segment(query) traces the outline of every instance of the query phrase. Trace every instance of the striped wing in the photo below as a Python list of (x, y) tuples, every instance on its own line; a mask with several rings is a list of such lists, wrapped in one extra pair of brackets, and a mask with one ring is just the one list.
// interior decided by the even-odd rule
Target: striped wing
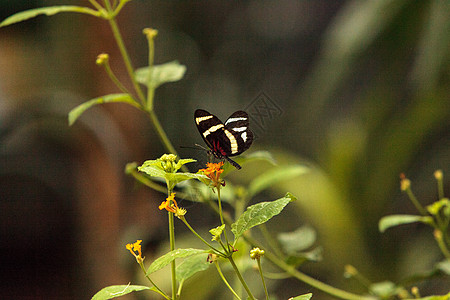
[(233, 153), (228, 156), (240, 155), (240, 154), (249, 148), (253, 141), (253, 133), (249, 129), (249, 118), (247, 113), (243, 111), (236, 111), (226, 120), (225, 125), (225, 130), (231, 133), (234, 138), (230, 138), (231, 142), (231, 152)]
[(247, 149), (251, 145), (253, 138), (253, 134), (248, 129), (248, 114), (242, 111), (238, 111), (232, 114), (224, 124), (215, 116), (204, 110), (199, 109), (195, 111), (194, 116), (197, 127), (204, 140), (215, 156), (219, 158), (238, 155)]

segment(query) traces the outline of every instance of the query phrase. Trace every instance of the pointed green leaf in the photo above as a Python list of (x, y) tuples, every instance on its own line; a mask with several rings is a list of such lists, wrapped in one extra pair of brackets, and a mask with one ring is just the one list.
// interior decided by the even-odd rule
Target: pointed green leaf
[(309, 294), (306, 294), (290, 298), (287, 300), (310, 300), (312, 296), (312, 293), (307, 293)]
[(156, 288), (152, 287), (143, 286), (137, 285), (115, 285), (113, 286), (105, 287), (94, 295), (91, 300), (98, 300), (111, 299), (122, 296), (128, 294), (132, 292), (146, 290), (151, 290), (156, 291)]
[(159, 65), (155, 65), (151, 67), (145, 67), (137, 69), (135, 73), (135, 77), (138, 82), (152, 89), (155, 89), (161, 85), (168, 82), (174, 82), (182, 79), (185, 73), (186, 67), (182, 65), (177, 61), (173, 61), (163, 64)]
[(150, 266), (147, 271), (147, 275), (148, 275), (156, 271), (161, 269), (172, 262), (174, 260), (178, 258), (182, 258), (203, 253), (207, 253), (207, 251), (201, 249), (197, 249), (190, 248), (186, 249), (177, 249), (170, 252), (160, 257), (153, 262)]
[(291, 193), (287, 193), (285, 197), (271, 202), (264, 202), (253, 205), (247, 208), (247, 209), (240, 217), (236, 222), (232, 224), (232, 231), (235, 236), (235, 243), (241, 235), (246, 231), (255, 226), (262, 224), (266, 222), (276, 215), (280, 213), (289, 202), (296, 200), (296, 199)]
[(68, 118), (70, 127), (76, 120), (88, 109), (95, 105), (106, 103), (120, 102), (127, 103), (139, 108), (139, 106), (132, 97), (128, 94), (124, 93), (118, 94), (111, 94), (96, 98), (90, 100), (79, 105), (70, 111)]
[(389, 215), (391, 216), (386, 216), (382, 218), (379, 222), (379, 231), (382, 232), (391, 227), (397, 226), (399, 225), (412, 223), (417, 222), (421, 222), (426, 224), (430, 224), (432, 221), (432, 217), (428, 216), (408, 215)]
[(305, 250), (310, 247), (315, 243), (316, 239), (316, 233), (314, 229), (309, 226), (302, 226), (292, 232), (282, 233), (278, 234), (277, 238), (286, 254), (291, 254), (296, 253), (300, 251)]
[(189, 278), (198, 272), (203, 271), (209, 268), (212, 264), (207, 261), (207, 254), (201, 255), (202, 254), (198, 255), (194, 255), (183, 260), (183, 262), (178, 265), (177, 264), (176, 272), (177, 276), (176, 276), (178, 280), (183, 281)]
[(294, 165), (292, 166), (281, 166), (273, 168), (263, 173), (252, 180), (249, 186), (248, 192), (250, 198), (258, 193), (279, 182), (284, 180), (288, 180), (300, 175), (307, 173), (309, 169), (305, 166), (299, 165)]
[(142, 172), (143, 172), (152, 177), (156, 177), (165, 178), (165, 176), (166, 172), (160, 167), (156, 165), (148, 165), (150, 164), (145, 165), (145, 162), (143, 165), (138, 167), (138, 170)]
[(9, 25), (27, 20), (35, 17), (39, 15), (45, 15), (50, 16), (62, 12), (73, 12), (89, 14), (95, 16), (100, 16), (100, 13), (97, 11), (87, 7), (73, 6), (54, 6), (50, 7), (47, 7), (32, 9), (20, 12), (13, 15), (7, 18), (0, 23), (0, 27), (8, 26)]

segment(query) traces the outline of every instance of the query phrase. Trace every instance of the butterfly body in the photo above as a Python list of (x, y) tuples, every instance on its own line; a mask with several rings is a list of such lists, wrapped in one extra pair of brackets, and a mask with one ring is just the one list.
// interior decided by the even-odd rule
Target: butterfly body
[(203, 139), (208, 146), (212, 154), (219, 159), (226, 159), (239, 170), (241, 166), (228, 157), (238, 155), (248, 149), (252, 143), (253, 139), (253, 134), (249, 129), (249, 118), (247, 113), (243, 111), (237, 111), (230, 116), (224, 123), (218, 118), (212, 114), (202, 109), (197, 109), (194, 114), (195, 123)]

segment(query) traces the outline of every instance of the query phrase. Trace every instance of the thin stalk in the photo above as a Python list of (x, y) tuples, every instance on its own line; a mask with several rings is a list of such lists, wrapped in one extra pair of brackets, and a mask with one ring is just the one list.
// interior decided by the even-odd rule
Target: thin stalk
[(438, 230), (435, 230), (434, 232), (434, 236), (437, 242), (439, 247), (446, 258), (450, 260), (450, 252), (446, 245), (444, 240), (442, 231)]
[(119, 28), (115, 19), (115, 16), (111, 6), (109, 0), (105, 0), (105, 5), (107, 9), (111, 16), (108, 20), (113, 33), (113, 35), (119, 48), (121, 54), (126, 68), (131, 81), (137, 94), (138, 98), (144, 106), (145, 101), (145, 97), (138, 83), (135, 78), (134, 73), (134, 69), (129, 56), (126, 48), (121, 34)]
[(99, 11), (102, 11), (103, 9), (103, 7), (98, 3), (96, 2), (98, 1), (93, 0), (89, 0), (89, 1), (91, 4), (92, 5)]
[(166, 299), (169, 300), (170, 300), (170, 297), (165, 294), (153, 281), (150, 277), (150, 276), (145, 273), (147, 273), (143, 264), (143, 261), (140, 261), (139, 264), (147, 279), (157, 290), (156, 292), (157, 292)]
[[(147, 35), (148, 45), (148, 52), (149, 50), (148, 57), (148, 65), (151, 75), (153, 65), (154, 63), (154, 39), (156, 35), (157, 31), (151, 31), (155, 33)], [(153, 106), (154, 94), (155, 88), (154, 88), (149, 85), (147, 87), (147, 107), (149, 111), (153, 111)], [(152, 80), (151, 76), (150, 75), (150, 80)]]
[[(226, 224), (225, 223), (223, 218), (223, 214), (221, 202), (220, 189), (220, 185), (217, 187), (216, 187), (218, 199), (218, 203), (219, 213), (221, 224), (222, 225)], [(227, 251), (232, 253), (230, 250), (228, 238), (227, 239), (226, 227), (223, 231), (226, 243), (228, 249), (224, 248)]]
[(260, 259), (258, 258), (257, 260), (258, 268), (263, 285), (266, 297), (266, 300), (270, 299), (269, 298), (267, 287), (265, 282), (265, 278), (264, 278), (262, 270), (261, 263)]
[[(293, 277), (311, 286), (328, 294), (337, 298), (349, 300), (377, 300), (377, 298), (370, 296), (366, 296), (354, 294), (334, 287), (324, 283), (309, 276), (297, 270), (292, 266), (289, 265), (275, 255), (269, 251), (265, 251), (265, 256), (273, 263), (288, 273)], [(244, 239), (249, 243), (257, 247), (259, 243), (255, 240), (247, 235), (244, 235)]]
[[(161, 140), (167, 151), (168, 151), (173, 154), (178, 155), (177, 151), (176, 151), (168, 137), (163, 128), (157, 116), (154, 111), (148, 111), (149, 116), (151, 120), (152, 124), (155, 128)], [(182, 170), (187, 172), (187, 168), (183, 165)]]
[[(175, 249), (175, 242), (174, 221), (174, 213), (170, 212), (168, 212), (169, 222), (169, 231), (170, 247), (170, 251), (176, 250)], [(175, 261), (174, 259), (171, 263), (171, 267), (172, 287), (172, 299), (175, 300), (176, 298), (177, 287), (176, 286), (176, 266)], [(168, 195), (170, 195), (172, 191), (170, 189)]]
[(220, 267), (217, 261), (214, 261), (215, 265), (220, 277), (221, 277), (222, 280), (230, 290), (237, 299), (241, 300), (241, 299), (238, 295), (233, 289), (226, 279), (221, 271)]
[(422, 206), (413, 193), (411, 189), (412, 188), (407, 188), (406, 191), (407, 194), (413, 204), (416, 208), (422, 215), (427, 216), (428, 214), (424, 207)]
[(216, 252), (218, 254), (224, 257), (226, 256), (225, 253), (224, 253), (217, 249), (201, 237), (190, 225), (186, 220), (184, 216), (179, 219), (182, 220), (185, 225), (190, 229), (192, 233), (196, 236), (205, 244), (210, 248)]
[(129, 94), (131, 94), (127, 88), (125, 87), (115, 75), (110, 66), (109, 61), (108, 61), (104, 64), (105, 70), (106, 72), (115, 85), (123, 92)]
[(242, 285), (246, 291), (250, 299), (256, 300), (256, 299), (251, 292), (249, 288), (241, 274), (234, 261), (231, 255), (230, 257), (229, 255), (228, 259), (230, 262), (241, 283)]

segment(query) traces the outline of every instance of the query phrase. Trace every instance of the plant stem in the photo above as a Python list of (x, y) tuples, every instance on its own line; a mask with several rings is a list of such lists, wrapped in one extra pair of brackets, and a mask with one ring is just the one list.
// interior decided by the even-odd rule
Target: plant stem
[(217, 254), (222, 256), (224, 257), (226, 256), (225, 253), (222, 252), (214, 247), (200, 236), (190, 225), (187, 221), (184, 216), (179, 219), (182, 220), (186, 226), (190, 229), (193, 234), (197, 236), (200, 240), (210, 248), (214, 250)]
[(266, 300), (269, 300), (269, 297), (266, 284), (265, 282), (265, 278), (264, 278), (262, 270), (261, 263), (260, 259), (259, 258), (257, 259), (258, 269), (260, 274), (264, 289), (266, 297)]
[(257, 300), (256, 299), (251, 292), (249, 288), (241, 274), (234, 261), (231, 255), (230, 257), (229, 255), (228, 259), (233, 267), (233, 268), (239, 279), (242, 285), (245, 289), (250, 299), (255, 300)]
[[(377, 300), (377, 297), (368, 296), (364, 296), (351, 293), (334, 287), (324, 283), (309, 276), (297, 270), (292, 266), (289, 265), (275, 255), (269, 251), (265, 251), (265, 256), (272, 262), (279, 267), (284, 270), (292, 276), (301, 281), (328, 294), (337, 298), (349, 300)], [(244, 235), (245, 240), (249, 243), (255, 246), (258, 246), (258, 242), (247, 235)]]
[(222, 280), (230, 290), (237, 299), (241, 300), (241, 299), (233, 289), (228, 282), (221, 271), (220, 267), (217, 261), (214, 261), (216, 268)]
[[(224, 225), (223, 213), (222, 209), (220, 191), (220, 185), (216, 187), (218, 199), (218, 203), (219, 213), (221, 224), (222, 225)], [(228, 238), (227, 239), (226, 227), (223, 231), (226, 243), (228, 249), (225, 248), (224, 250), (225, 250), (232, 253), (230, 250)]]
[[(175, 242), (174, 221), (174, 213), (170, 212), (168, 212), (169, 222), (169, 231), (170, 247), (170, 251), (176, 250), (175, 249)], [(176, 294), (177, 290), (176, 285), (176, 266), (175, 261), (174, 259), (171, 263), (171, 267), (172, 287), (172, 300), (176, 300)], [(172, 191), (170, 190), (169, 189), (168, 193), (169, 197)]]
[(111, 15), (111, 17), (108, 21), (112, 30), (115, 39), (118, 46), (127, 70), (129, 76), (139, 99), (144, 106), (145, 98), (143, 93), (138, 83), (135, 78), (134, 73), (134, 69), (132, 65), (131, 60), (126, 49), (123, 39), (113, 13), (114, 13), (110, 4), (109, 0), (105, 0), (105, 5), (108, 11)]
[(170, 300), (170, 297), (167, 296), (152, 280), (146, 273), (146, 271), (142, 261), (139, 264), (147, 279), (157, 290), (156, 292), (157, 292), (166, 299), (169, 300)]
[(412, 188), (408, 188), (407, 187), (406, 192), (411, 201), (419, 212), (423, 215), (426, 216), (428, 215), (427, 211), (426, 211), (417, 199), (413, 193), (411, 189)]
[[(178, 155), (177, 151), (175, 149), (170, 141), (161, 124), (157, 116), (154, 111), (147, 111), (148, 114), (151, 120), (152, 124), (156, 130), (167, 151), (168, 151), (173, 154)], [(183, 164), (182, 170), (187, 170), (185, 166)]]

